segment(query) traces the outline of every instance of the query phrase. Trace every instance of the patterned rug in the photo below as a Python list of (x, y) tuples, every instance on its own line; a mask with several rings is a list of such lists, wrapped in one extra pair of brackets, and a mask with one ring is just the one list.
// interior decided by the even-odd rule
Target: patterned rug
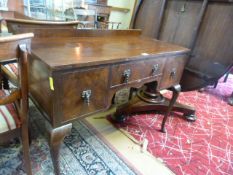
[[(61, 166), (62, 175), (132, 175), (136, 174), (133, 170), (126, 165), (106, 144), (102, 142), (100, 138), (95, 135), (87, 126), (82, 120), (73, 123), (72, 133), (69, 136), (65, 138), (64, 144), (62, 145), (60, 166)], [(33, 172), (34, 175), (53, 175), (53, 168), (48, 145), (43, 132), (43, 128), (45, 124), (44, 120), (41, 115), (38, 111), (34, 105), (30, 105), (31, 128), (32, 138), (33, 138), (31, 146), (31, 156)], [(13, 141), (9, 147), (0, 146), (0, 175), (7, 175), (14, 174), (19, 175), (24, 174), (22, 167), (22, 162), (21, 145), (17, 141)]]
[[(196, 110), (197, 119), (196, 122), (188, 122), (184, 120), (181, 114), (175, 113), (170, 116), (166, 124), (167, 133), (166, 134), (159, 132), (163, 116), (158, 114), (140, 114), (129, 117), (127, 119), (124, 123), (118, 124), (114, 124), (118, 127), (122, 128), (132, 135), (140, 142), (142, 142), (147, 139), (149, 142), (148, 149), (156, 158), (161, 158), (166, 165), (177, 175), (187, 175), (191, 174), (200, 175), (233, 175), (233, 106), (227, 105), (227, 99), (231, 94), (233, 90), (233, 76), (231, 75), (228, 79), (227, 83), (222, 82), (221, 78), (216, 89), (209, 87), (202, 93), (195, 91), (182, 93), (179, 97), (178, 101), (182, 103), (194, 106)], [(164, 96), (172, 96), (169, 93)]]

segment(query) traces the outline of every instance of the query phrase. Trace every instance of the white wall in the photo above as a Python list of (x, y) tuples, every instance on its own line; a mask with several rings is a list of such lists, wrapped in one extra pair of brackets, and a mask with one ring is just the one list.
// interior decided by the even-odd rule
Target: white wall
[(130, 9), (130, 11), (129, 12), (125, 12), (116, 10), (112, 10), (110, 16), (109, 21), (115, 22), (119, 22), (123, 23), (119, 26), (119, 29), (127, 29), (129, 28), (132, 15), (135, 2), (135, 0), (108, 0), (108, 5), (111, 6), (125, 8)]

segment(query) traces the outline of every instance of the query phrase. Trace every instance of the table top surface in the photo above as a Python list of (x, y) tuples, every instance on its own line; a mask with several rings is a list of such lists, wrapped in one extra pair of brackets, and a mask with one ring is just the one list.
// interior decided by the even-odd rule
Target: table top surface
[(160, 55), (173, 54), (184, 53), (189, 52), (189, 49), (175, 45), (153, 39), (140, 37), (125, 37), (84, 37), (50, 38), (38, 38), (33, 40), (32, 47), (32, 55), (40, 59), (48, 65), (52, 69), (61, 69), (65, 67), (81, 67), (120, 62), (125, 61), (135, 60), (147, 57), (152, 57)]

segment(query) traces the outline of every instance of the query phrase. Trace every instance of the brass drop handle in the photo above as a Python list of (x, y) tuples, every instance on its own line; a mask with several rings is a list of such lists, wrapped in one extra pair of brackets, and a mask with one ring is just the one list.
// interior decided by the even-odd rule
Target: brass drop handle
[(173, 78), (176, 76), (176, 68), (173, 68), (170, 74), (170, 77)]
[(85, 103), (89, 104), (90, 103), (90, 99), (92, 92), (91, 90), (86, 90), (82, 92), (82, 97)]
[(159, 68), (159, 64), (154, 64), (156, 65), (153, 65), (152, 71), (152, 75), (156, 75), (157, 72)]
[(130, 76), (131, 74), (131, 70), (130, 69), (126, 69), (123, 73), (124, 83), (128, 83), (129, 81)]

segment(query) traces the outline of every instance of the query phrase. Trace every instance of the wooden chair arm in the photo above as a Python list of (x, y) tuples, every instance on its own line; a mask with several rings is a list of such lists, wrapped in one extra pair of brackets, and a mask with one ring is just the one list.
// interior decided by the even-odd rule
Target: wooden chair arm
[[(10, 35), (11, 36), (0, 37), (0, 43), (12, 42), (15, 41), (25, 39), (31, 38), (35, 35), (32, 33), (26, 33), (24, 34)], [(14, 57), (16, 56), (15, 54)]]
[(11, 92), (10, 95), (4, 96), (5, 97), (0, 97), (0, 105), (4, 105), (15, 102), (17, 100), (21, 98), (21, 94), (19, 90), (15, 90)]
[(18, 86), (18, 82), (17, 77), (14, 73), (10, 72), (5, 66), (1, 65), (2, 74), (10, 81), (13, 85)]

